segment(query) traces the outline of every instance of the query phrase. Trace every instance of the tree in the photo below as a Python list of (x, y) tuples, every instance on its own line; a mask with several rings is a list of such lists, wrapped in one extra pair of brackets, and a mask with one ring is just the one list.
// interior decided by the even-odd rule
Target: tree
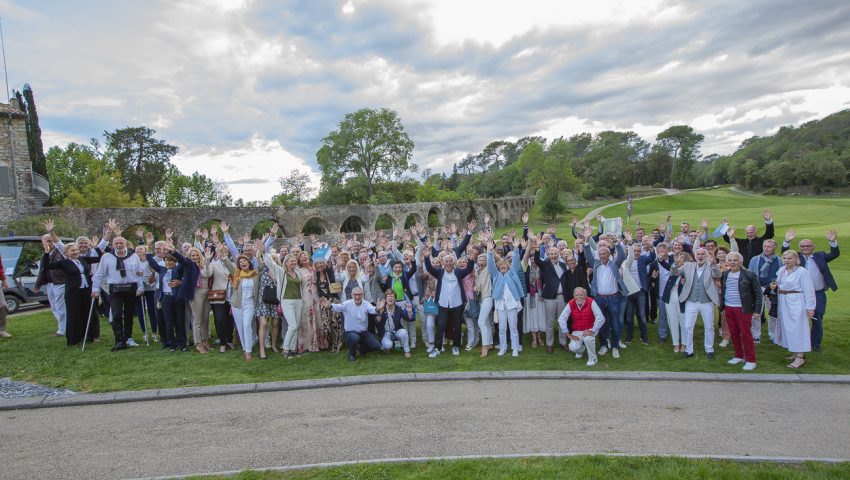
[[(52, 147), (47, 151), (46, 160), (47, 173), (50, 179), (50, 205), (62, 205), (66, 197), (73, 191), (82, 191), (86, 185), (94, 183), (97, 178), (105, 172), (111, 173), (111, 167), (98, 154), (94, 148), (86, 145), (71, 143), (64, 148)], [(120, 185), (119, 189), (123, 190)]]
[(145, 127), (127, 127), (110, 132), (104, 132), (107, 150), (106, 154), (116, 168), (120, 172), (123, 179), (125, 189), (131, 197), (140, 196), (145, 204), (149, 204), (149, 197), (157, 188), (161, 188), (165, 180), (171, 158), (179, 151), (178, 147), (168, 144), (163, 140), (154, 138), (155, 130)]
[(79, 189), (73, 189), (66, 197), (63, 202), (63, 206), (83, 208), (141, 207), (145, 206), (140, 200), (134, 199), (122, 189), (123, 180), (118, 172), (101, 170), (101, 166), (97, 165), (92, 172), (95, 176), (93, 182), (85, 185)]
[(695, 133), (692, 127), (685, 125), (679, 125), (670, 127), (657, 135), (656, 140), (658, 145), (662, 148), (667, 151), (671, 159), (670, 189), (674, 187), (677, 182), (681, 184), (684, 179), (686, 179), (690, 169), (700, 156), (699, 147), (704, 139), (703, 135)]
[(182, 207), (229, 206), (232, 202), (229, 187), (223, 182), (214, 180), (202, 174), (195, 172), (190, 176), (183, 174), (173, 165), (169, 164), (163, 183), (152, 191), (149, 198), (149, 205), (163, 207)]
[(555, 222), (558, 214), (563, 213), (567, 210), (559, 197), (559, 192), (551, 188), (547, 187), (540, 190), (539, 198), (541, 213), (544, 217), (550, 219), (551, 222)]
[(29, 84), (24, 84), (23, 91), (23, 95), (26, 105), (27, 121), (26, 119), (27, 136), (30, 158), (32, 165), (33, 171), (43, 176), (47, 177), (48, 175), (43, 144), (41, 136), (42, 132), (39, 123), (38, 115), (33, 93)]
[(347, 114), (337, 130), (330, 132), (322, 141), (322, 145), (317, 154), (317, 161), (321, 170), (323, 184), (338, 184), (347, 177), (362, 177), (366, 179), (368, 197), (372, 196), (375, 183), (400, 176), (407, 171), (416, 171), (416, 165), (410, 162), (414, 144), (405, 131), (400, 119), (395, 111), (384, 108), (379, 110), (364, 108), (355, 112)]
[(310, 185), (311, 180), (309, 175), (294, 168), (285, 176), (279, 178), (280, 185), (283, 191), (273, 197), (271, 203), (273, 205), (302, 205), (315, 195), (316, 189)]

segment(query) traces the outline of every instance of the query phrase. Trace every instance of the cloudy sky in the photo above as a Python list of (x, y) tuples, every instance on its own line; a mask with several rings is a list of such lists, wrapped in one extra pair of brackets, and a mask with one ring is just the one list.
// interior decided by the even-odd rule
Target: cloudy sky
[(0, 0), (11, 86), (18, 89), (28, 81), (35, 92), (46, 147), (82, 141), (120, 127), (146, 125), (181, 150), (175, 162), (186, 174), (196, 170), (229, 183), (235, 197), (266, 200), (279, 190), (277, 178), (295, 168), (316, 173), (315, 153), (322, 139), (347, 113), (362, 107), (395, 108), (416, 146), (414, 160), (422, 168), (444, 171), (465, 154), (479, 152), (489, 141), (541, 134), (548, 138), (609, 129), (634, 130), (649, 141), (670, 124), (688, 123), (706, 136), (702, 153), (730, 153), (746, 137), (773, 133), (781, 125), (793, 125), (850, 107), (850, 2), (792, 0), (691, 2), (670, 0), (578, 1), (439, 0), (429, 1), (359, 0), (262, 1), (258, 0), (38, 1)]

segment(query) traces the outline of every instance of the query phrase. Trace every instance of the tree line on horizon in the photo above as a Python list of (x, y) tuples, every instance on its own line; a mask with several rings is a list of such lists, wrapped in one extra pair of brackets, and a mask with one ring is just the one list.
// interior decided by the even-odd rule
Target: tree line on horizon
[(688, 125), (673, 125), (657, 135), (653, 144), (631, 131), (608, 131), (548, 139), (532, 135), (515, 141), (497, 140), (455, 163), (450, 174), (421, 170), (411, 161), (414, 145), (395, 110), (364, 108), (346, 115), (336, 128), (324, 137), (316, 155), (322, 179), (319, 190), (312, 189), (308, 174), (295, 170), (280, 178), (281, 192), (269, 200), (248, 202), (233, 199), (225, 182), (195, 172), (185, 176), (171, 161), (180, 149), (156, 137), (156, 131), (145, 126), (127, 127), (103, 132), (103, 140), (93, 138), (88, 145), (73, 143), (63, 148), (53, 146), (44, 154), (32, 89), (26, 84), (23, 93), (15, 92), (27, 117), (27, 131), (33, 170), (49, 178), (51, 187), (50, 204), (77, 207), (169, 207), (382, 204), (459, 200), (535, 194), (544, 216), (553, 218), (564, 211), (564, 195), (587, 198), (622, 197), (631, 186), (690, 188), (729, 183), (768, 193), (792, 190), (818, 192), (847, 186), (850, 169), (850, 109), (795, 127), (782, 127), (772, 136), (747, 138), (733, 154), (702, 156), (700, 149), (704, 137)]

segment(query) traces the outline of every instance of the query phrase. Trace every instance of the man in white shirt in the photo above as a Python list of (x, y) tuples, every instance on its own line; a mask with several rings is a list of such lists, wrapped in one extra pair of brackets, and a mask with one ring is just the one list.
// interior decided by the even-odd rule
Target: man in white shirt
[(109, 296), (112, 318), (112, 325), (115, 336), (115, 345), (112, 350), (117, 351), (126, 349), (132, 337), (132, 328), (136, 297), (142, 295), (144, 291), (143, 265), (134, 252), (128, 250), (126, 240), (118, 235), (113, 241), (113, 251), (103, 255), (98, 268), (92, 277), (92, 298), (97, 298), (101, 285), (105, 280), (109, 285), (110, 289)]
[(355, 287), (352, 291), (352, 298), (341, 303), (331, 304), (329, 299), (323, 299), (322, 302), (325, 307), (330, 306), (334, 312), (343, 313), (343, 322), (344, 338), (349, 350), (349, 361), (356, 361), (356, 349), (359, 345), (361, 357), (370, 351), (383, 350), (380, 341), (368, 330), (368, 315), (377, 315), (377, 310), (373, 305), (363, 299), (364, 293), (361, 287)]
[[(588, 355), (587, 367), (597, 364), (596, 337), (605, 320), (603, 312), (595, 302), (587, 297), (587, 291), (582, 287), (576, 287), (573, 292), (573, 297), (563, 310), (558, 320), (561, 331), (566, 332), (566, 338), (570, 339), (569, 349), (576, 354), (576, 358), (581, 358), (586, 350)], [(573, 331), (569, 332), (567, 328), (567, 321), (572, 318)]]

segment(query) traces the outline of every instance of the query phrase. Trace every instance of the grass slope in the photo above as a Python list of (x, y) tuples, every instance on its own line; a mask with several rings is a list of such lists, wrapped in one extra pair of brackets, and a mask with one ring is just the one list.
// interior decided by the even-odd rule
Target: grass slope
[[(386, 355), (372, 353), (355, 363), (348, 363), (344, 354), (314, 353), (287, 361), (275, 354), (266, 361), (243, 362), (240, 352), (170, 354), (160, 350), (159, 344), (111, 354), (111, 329), (105, 321), (102, 325), (103, 342), (91, 344), (84, 353), (78, 348), (66, 348), (64, 339), (49, 336), (55, 329), (55, 321), (49, 311), (10, 318), (8, 329), (16, 338), (0, 341), (0, 376), (82, 391), (96, 392), (271, 381), (370, 374), (418, 372), (509, 370), (585, 370), (585, 362), (561, 351), (549, 356), (541, 349), (531, 349), (527, 336), (524, 350), (519, 358), (490, 356), (482, 360), (477, 353), (463, 352), (461, 356), (443, 355), (435, 359), (427, 359), (421, 344), (409, 360), (397, 353)], [(835, 226), (841, 233), (850, 232), (850, 223), (843, 214), (850, 205), (850, 199), (779, 197), (753, 197), (723, 189), (641, 200), (634, 202), (634, 215), (641, 218), (645, 226), (663, 221), (668, 211), (672, 214), (674, 225), (683, 219), (697, 225), (704, 216), (713, 228), (724, 215), (741, 230), (749, 223), (760, 224), (762, 208), (773, 208), (779, 241), (789, 225), (797, 230), (798, 237), (811, 236), (822, 249), (825, 245), (824, 231)], [(742, 370), (724, 363), (731, 356), (730, 349), (718, 349), (716, 360), (708, 361), (701, 352), (702, 328), (698, 323), (696, 335), (697, 357), (685, 361), (673, 354), (670, 344), (657, 344), (657, 326), (649, 325), (650, 346), (633, 342), (618, 361), (604, 355), (594, 371), (666, 371), (738, 373)], [(850, 287), (850, 255), (845, 255), (830, 264), (841, 290), (829, 293), (823, 353), (811, 353), (802, 373), (849, 374), (850, 367), (850, 300), (841, 292)], [(764, 342), (757, 346), (758, 367), (755, 373), (793, 373), (783, 359), (785, 352), (774, 345)], [(607, 217), (625, 216), (625, 205), (604, 210)], [(569, 237), (569, 231), (561, 227), (559, 234)], [(136, 323), (136, 341), (141, 336)]]

